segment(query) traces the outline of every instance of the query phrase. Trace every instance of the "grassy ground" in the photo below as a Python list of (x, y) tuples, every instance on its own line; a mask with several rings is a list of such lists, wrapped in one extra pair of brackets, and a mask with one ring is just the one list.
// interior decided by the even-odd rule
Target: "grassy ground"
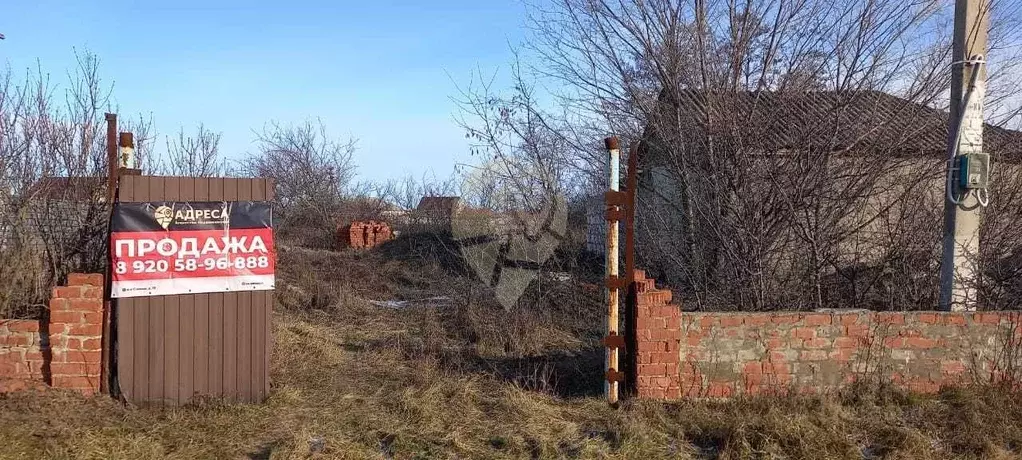
[[(273, 395), (263, 405), (230, 405), (209, 401), (181, 409), (134, 409), (105, 398), (88, 399), (57, 391), (19, 393), (0, 397), (0, 458), (230, 458), (849, 458), (1022, 458), (1022, 397), (994, 388), (948, 390), (935, 397), (916, 397), (885, 390), (860, 388), (834, 396), (675, 403), (631, 402), (614, 411), (600, 400), (599, 291), (580, 283), (541, 283), (528, 302), (536, 307), (508, 313), (491, 304), (474, 283), (436, 265), (389, 258), (384, 253), (358, 256), (294, 250), (281, 254), (280, 304), (274, 320)], [(399, 310), (371, 305), (367, 299), (412, 299), (439, 295), (451, 298), (443, 307), (423, 306)]]

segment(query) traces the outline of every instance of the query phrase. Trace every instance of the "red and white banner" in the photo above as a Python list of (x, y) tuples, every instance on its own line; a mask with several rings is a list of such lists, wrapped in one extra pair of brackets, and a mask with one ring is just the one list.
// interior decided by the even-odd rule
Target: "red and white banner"
[(115, 205), (111, 228), (112, 298), (198, 293), (270, 290), (274, 288), (274, 255), (272, 221), (269, 203), (263, 202), (153, 202), (149, 203), (119, 203)]

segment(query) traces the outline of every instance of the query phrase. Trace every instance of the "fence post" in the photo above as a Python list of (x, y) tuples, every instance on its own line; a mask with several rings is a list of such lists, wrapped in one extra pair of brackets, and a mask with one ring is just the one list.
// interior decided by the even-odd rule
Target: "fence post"
[(609, 404), (616, 405), (619, 399), (619, 384), (623, 379), (619, 364), (619, 350), (623, 345), (619, 331), (619, 292), (622, 285), (618, 270), (619, 226), (623, 196), (619, 189), (620, 159), (619, 141), (616, 137), (605, 138), (605, 146), (609, 155), (609, 190), (606, 194), (607, 241), (605, 265), (608, 314), (607, 319), (607, 335), (603, 342), (607, 348), (605, 393)]
[[(113, 346), (112, 337), (112, 304), (110, 300), (110, 283), (111, 275), (108, 262), (104, 272), (104, 293), (101, 346), (101, 362), (100, 393), (111, 394)], [(107, 204), (110, 208), (111, 214), (116, 195), (118, 170), (117, 153), (117, 115), (113, 113), (106, 113), (105, 118), (107, 130), (106, 143), (106, 149), (108, 165), (107, 190)]]
[(623, 207), (625, 226), (625, 245), (624, 249), (625, 271), (623, 278), (623, 285), (626, 290), (625, 321), (622, 347), (625, 351), (624, 363), (620, 365), (625, 375), (625, 392), (632, 393), (637, 387), (637, 340), (636, 336), (637, 300), (637, 295), (635, 283), (635, 225), (638, 165), (639, 153), (642, 146), (641, 141), (634, 141), (629, 148), (627, 163), (625, 192), (626, 202)]

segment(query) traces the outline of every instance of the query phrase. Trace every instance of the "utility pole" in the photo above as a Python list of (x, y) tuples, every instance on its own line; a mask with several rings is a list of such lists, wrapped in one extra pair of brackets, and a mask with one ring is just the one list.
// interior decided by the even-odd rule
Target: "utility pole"
[[(968, 311), (976, 309), (977, 295), (980, 213), (986, 202), (986, 182), (989, 161), (978, 168), (971, 158), (980, 158), (982, 151), (983, 112), (986, 72), (985, 57), (990, 15), (990, 0), (956, 0), (955, 13), (951, 95), (948, 150), (949, 154), (945, 196), (943, 246), (941, 267), (940, 308), (946, 311)], [(974, 187), (968, 182), (976, 182), (973, 177), (981, 168), (982, 188)]]

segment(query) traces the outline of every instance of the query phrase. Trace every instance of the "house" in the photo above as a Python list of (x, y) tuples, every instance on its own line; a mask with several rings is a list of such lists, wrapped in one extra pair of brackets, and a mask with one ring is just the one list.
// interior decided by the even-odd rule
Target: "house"
[(408, 223), (410, 212), (393, 203), (387, 203), (384, 209), (380, 211), (380, 218), (386, 222), (388, 222), (396, 228), (406, 226)]
[(24, 188), (22, 192), (3, 201), (0, 216), (0, 243), (5, 247), (16, 240), (23, 244), (42, 247), (42, 240), (72, 241), (80, 237), (84, 226), (94, 226), (105, 214), (101, 212), (105, 207), (107, 189), (106, 177), (42, 177)]
[[(827, 91), (790, 93), (760, 92), (713, 93), (688, 90), (660, 96), (660, 116), (646, 127), (644, 149), (640, 153), (636, 219), (637, 255), (642, 265), (670, 284), (680, 286), (707, 281), (708, 273), (732, 271), (741, 282), (760, 282), (767, 272), (777, 277), (821, 276), (822, 266), (831, 272), (842, 266), (871, 264), (890, 254), (892, 244), (901, 244), (900, 249), (931, 256), (939, 249), (940, 219), (945, 180), (944, 167), (947, 153), (948, 113), (878, 91), (833, 92)], [(984, 150), (992, 154), (995, 171), (1015, 171), (1022, 160), (1022, 132), (986, 125), (984, 129)], [(898, 241), (898, 229), (910, 225), (935, 238)], [(727, 257), (755, 259), (754, 267), (725, 266)], [(829, 248), (826, 254), (814, 244)]]
[(383, 198), (364, 196), (344, 197), (338, 205), (334, 214), (334, 218), (341, 227), (357, 221), (382, 220), (387, 222), (394, 226), (404, 225), (403, 214), (397, 206)]
[(105, 202), (107, 190), (107, 178), (95, 176), (75, 177), (59, 177), (51, 176), (41, 178), (26, 188), (22, 195), (29, 200), (54, 200), (80, 202), (82, 203)]
[(461, 197), (449, 196), (423, 196), (411, 214), (409, 220), (409, 226), (412, 231), (425, 232), (450, 232), (454, 215), (466, 207)]
[(596, 195), (587, 198), (584, 203), (586, 222), (586, 240), (585, 249), (592, 253), (601, 255), (605, 254), (606, 244), (606, 234), (607, 224), (605, 211), (606, 207), (603, 196)]
[(46, 299), (46, 289), (70, 270), (95, 270), (102, 266), (105, 258), (108, 226), (106, 177), (45, 177), (19, 187), (18, 193), (6, 196), (0, 202), (0, 264), (4, 265), (8, 274), (0, 283), (8, 295), (1, 303), (0, 307), (11, 306), (10, 302), (29, 304)]

